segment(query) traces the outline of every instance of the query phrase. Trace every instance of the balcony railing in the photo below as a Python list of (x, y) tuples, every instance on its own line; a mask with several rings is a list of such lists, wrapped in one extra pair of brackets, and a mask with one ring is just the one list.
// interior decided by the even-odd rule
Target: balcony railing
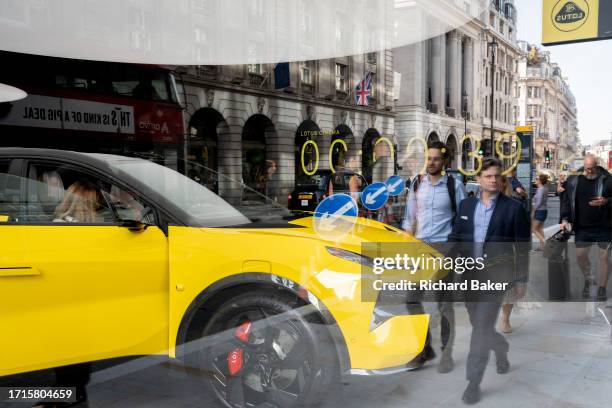
[(261, 87), (264, 81), (265, 77), (266, 76), (256, 73), (250, 72), (248, 73), (249, 79), (249, 85), (257, 87)]
[(450, 107), (446, 107), (445, 110), (446, 115), (451, 117), (455, 117), (456, 116), (456, 112), (455, 108)]
[(438, 113), (438, 105), (433, 103), (428, 102), (426, 105), (426, 110), (430, 112), (436, 114)]
[(469, 121), (471, 120), (471, 116), (470, 112), (463, 111), (461, 112), (461, 116), (464, 120), (465, 119)]

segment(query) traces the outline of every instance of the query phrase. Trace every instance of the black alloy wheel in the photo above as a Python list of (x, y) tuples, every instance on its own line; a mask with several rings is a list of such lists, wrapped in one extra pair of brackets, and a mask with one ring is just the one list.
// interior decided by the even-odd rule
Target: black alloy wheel
[(334, 346), (327, 330), (315, 317), (306, 313), (307, 307), (300, 303), (292, 296), (275, 290), (249, 293), (237, 296), (221, 305), (204, 329), (204, 346), (198, 358), (200, 368), (204, 370), (206, 385), (221, 405), (227, 407), (272, 407), (285, 408), (316, 405), (338, 378), (338, 364)]

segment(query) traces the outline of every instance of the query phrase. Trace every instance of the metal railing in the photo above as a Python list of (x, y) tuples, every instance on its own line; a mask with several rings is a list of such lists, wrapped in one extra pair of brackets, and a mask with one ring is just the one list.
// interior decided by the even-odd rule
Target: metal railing
[(249, 81), (249, 85), (257, 87), (261, 87), (263, 85), (265, 78), (265, 76), (257, 73), (250, 72), (248, 73)]

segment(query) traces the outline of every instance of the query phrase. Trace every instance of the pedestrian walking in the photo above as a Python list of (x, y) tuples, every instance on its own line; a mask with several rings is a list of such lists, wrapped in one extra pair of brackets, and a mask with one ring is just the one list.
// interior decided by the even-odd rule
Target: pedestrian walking
[(533, 199), (532, 210), (532, 231), (536, 236), (540, 242), (539, 246), (539, 250), (543, 250), (546, 238), (543, 229), (544, 222), (546, 221), (548, 213), (547, 205), (548, 193), (548, 176), (545, 174), (539, 174), (536, 180), (537, 189)]
[[(503, 299), (501, 316), (500, 331), (507, 334), (513, 332), (513, 329), (510, 323), (510, 317), (515, 304), (520, 299), (526, 294), (526, 284), (522, 282), (516, 282), (513, 288), (506, 292)], [(502, 176), (502, 184), (501, 193), (510, 198), (514, 197), (516, 193), (512, 186), (511, 177)]]
[(585, 157), (581, 175), (570, 176), (567, 180), (560, 212), (562, 220), (561, 229), (574, 231), (577, 261), (585, 280), (582, 295), (585, 299), (591, 297), (591, 287), (595, 284), (589, 258), (590, 247), (596, 244), (599, 249), (599, 286), (597, 292), (597, 300), (603, 302), (607, 300), (606, 288), (608, 281), (609, 252), (611, 235), (610, 199), (612, 195), (612, 178), (608, 172), (598, 164), (598, 158), (590, 154)]
[[(485, 269), (466, 271), (463, 275), (465, 280), (501, 279), (516, 278), (515, 271), (528, 272), (528, 256), (524, 253), (528, 248), (530, 237), (528, 217), (524, 207), (517, 201), (500, 194), (502, 183), (502, 162), (495, 158), (489, 158), (484, 160), (477, 175), (480, 191), (477, 197), (464, 200), (460, 205), (452, 232), (449, 237), (449, 242), (469, 244), (462, 246), (457, 245), (457, 255), (467, 255), (477, 258), (485, 259)], [(507, 354), (510, 347), (502, 334), (496, 331), (495, 326), (502, 303), (503, 292), (483, 293), (469, 290), (466, 294), (466, 306), (472, 328), (466, 374), (468, 385), (461, 397), (466, 404), (476, 404), (481, 398), (481, 384), (491, 351), (495, 352), (497, 372), (502, 375), (509, 371), (510, 365)], [(509, 259), (513, 262), (495, 262), (496, 259)]]
[[(559, 202), (562, 202), (565, 194), (567, 181), (567, 173), (564, 171), (559, 174), (559, 176), (556, 187), (556, 192), (559, 199)], [(559, 224), (563, 223), (562, 222), (561, 214), (559, 214)]]
[[(426, 175), (417, 175), (412, 182), (408, 195), (403, 225), (403, 229), (417, 238), (428, 243), (436, 243), (447, 242), (448, 236), (451, 232), (457, 209), (462, 200), (466, 198), (466, 191), (462, 182), (449, 175), (443, 174), (447, 157), (446, 146), (441, 142), (430, 142), (428, 146), (427, 171)], [(441, 340), (442, 356), (437, 370), (443, 374), (452, 371), (454, 364), (452, 357), (452, 349), (455, 335), (454, 322), (454, 311), (452, 299), (445, 299), (439, 298), (438, 307), (441, 317)], [(429, 343), (427, 349), (416, 364), (422, 364), (436, 355)]]

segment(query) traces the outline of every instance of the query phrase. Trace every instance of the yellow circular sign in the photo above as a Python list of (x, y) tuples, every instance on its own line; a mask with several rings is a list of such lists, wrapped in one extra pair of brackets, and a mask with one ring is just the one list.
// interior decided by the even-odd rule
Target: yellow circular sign
[(553, 25), (559, 30), (565, 32), (569, 32), (577, 30), (585, 24), (588, 18), (590, 10), (589, 3), (585, 0), (560, 0), (553, 8), (551, 17)]

